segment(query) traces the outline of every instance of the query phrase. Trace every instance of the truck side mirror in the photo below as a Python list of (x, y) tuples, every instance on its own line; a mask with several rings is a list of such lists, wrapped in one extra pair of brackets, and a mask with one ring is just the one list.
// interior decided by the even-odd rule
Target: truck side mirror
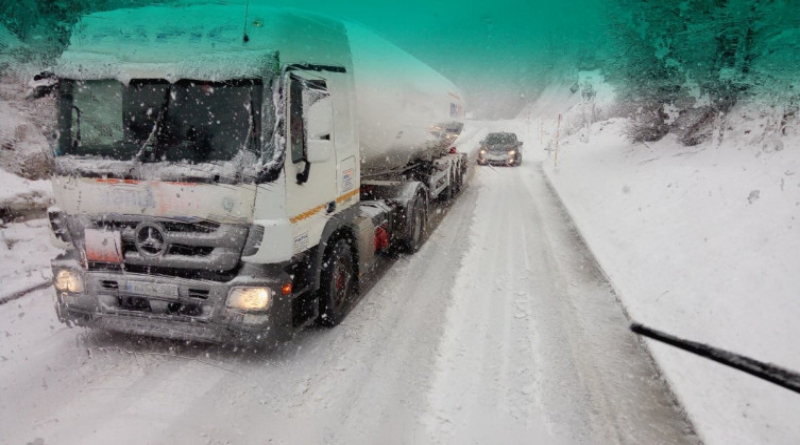
[(51, 94), (57, 88), (59, 83), (58, 80), (53, 73), (44, 71), (34, 76), (33, 80), (29, 83), (30, 89), (26, 99), (31, 100), (38, 99)]
[(289, 96), (290, 145), (293, 163), (305, 162), (303, 170), (297, 174), (297, 183), (302, 184), (308, 181), (311, 164), (325, 162), (331, 159), (333, 150), (333, 104), (325, 81), (320, 79), (304, 79), (297, 73), (289, 76), (290, 85)]

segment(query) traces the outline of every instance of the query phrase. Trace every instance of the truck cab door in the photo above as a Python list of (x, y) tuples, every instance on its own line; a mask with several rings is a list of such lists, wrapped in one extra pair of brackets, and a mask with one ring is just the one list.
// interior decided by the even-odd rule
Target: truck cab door
[(287, 180), (287, 212), (292, 226), (294, 238), (294, 253), (299, 253), (318, 243), (326, 222), (336, 211), (336, 160), (333, 112), (333, 102), (324, 73), (313, 72), (291, 71), (285, 78), (287, 121), (287, 161), (284, 166)]

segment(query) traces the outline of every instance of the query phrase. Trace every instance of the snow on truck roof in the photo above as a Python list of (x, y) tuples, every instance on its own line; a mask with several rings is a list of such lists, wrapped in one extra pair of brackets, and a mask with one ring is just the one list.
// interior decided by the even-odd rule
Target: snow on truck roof
[[(177, 80), (184, 79), (219, 81), (240, 78), (262, 78), (268, 71), (277, 72), (279, 64), (307, 63), (354, 68), (360, 91), (384, 92), (401, 83), (406, 94), (439, 94), (445, 91), (455, 103), (462, 103), (459, 89), (435, 70), (361, 25), (353, 22), (334, 19), (298, 10), (251, 5), (248, 11), (245, 5), (195, 4), (190, 6), (162, 5), (98, 12), (82, 17), (74, 27), (68, 47), (58, 59), (53, 70), (58, 77), (87, 80), (117, 79), (126, 84), (133, 78)], [(249, 41), (244, 41), (245, 24)]]
[[(262, 76), (273, 64), (279, 50), (282, 62), (291, 61), (293, 51), (314, 58), (316, 63), (342, 61), (347, 48), (346, 32), (341, 22), (299, 11), (256, 6), (250, 6), (245, 20), (246, 9), (245, 5), (194, 5), (190, 6), (154, 6), (98, 12), (82, 17), (73, 30), (69, 45), (57, 61), (54, 72), (61, 77), (84, 79), (116, 78), (126, 83), (132, 78), (163, 78), (173, 81), (183, 78), (214, 80)], [(245, 26), (249, 40), (244, 41)]]

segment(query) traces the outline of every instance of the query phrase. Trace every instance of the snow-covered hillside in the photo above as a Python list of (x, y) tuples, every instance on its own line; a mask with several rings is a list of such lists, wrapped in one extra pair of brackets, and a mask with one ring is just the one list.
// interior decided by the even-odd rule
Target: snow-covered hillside
[[(546, 173), (634, 320), (679, 336), (707, 343), (800, 372), (800, 364), (795, 339), (800, 337), (800, 299), (800, 263), (796, 260), (800, 245), (800, 140), (791, 128), (784, 130), (790, 136), (780, 136), (770, 126), (770, 116), (752, 104), (734, 109), (724, 138), (694, 147), (682, 147), (671, 134), (657, 143), (632, 145), (624, 137), (626, 120), (616, 119), (595, 123), (587, 139), (576, 134), (561, 141), (557, 166), (553, 155), (544, 162)], [(800, 398), (788, 390), (663, 345), (650, 343), (652, 352), (704, 440), (711, 444), (796, 443), (800, 438)]]
[[(49, 176), (49, 147), (47, 136), (53, 133), (55, 121), (55, 108), (53, 98), (46, 98), (36, 101), (30, 101), (25, 98), (29, 92), (28, 84), (34, 74), (45, 67), (37, 58), (35, 48), (22, 42), (0, 23), (0, 175), (4, 171), (31, 179), (41, 179)], [(4, 207), (2, 202), (7, 196), (0, 190), (0, 207)]]

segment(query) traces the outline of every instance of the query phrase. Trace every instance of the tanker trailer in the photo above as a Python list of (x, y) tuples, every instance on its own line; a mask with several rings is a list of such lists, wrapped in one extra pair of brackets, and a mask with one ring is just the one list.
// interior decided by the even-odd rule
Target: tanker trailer
[(55, 94), (59, 127), (53, 139), (55, 206), (49, 210), (53, 242), (66, 251), (52, 261), (57, 315), (66, 324), (138, 334), (221, 343), (270, 344), (285, 340), (312, 322), (336, 326), (355, 303), (360, 285), (382, 254), (391, 249), (419, 250), (425, 240), (429, 201), (455, 197), (465, 174), (466, 157), (448, 149), (450, 140), (443, 129), (459, 125), (464, 113), (459, 90), (438, 73), (359, 25), (292, 10), (207, 4), (188, 6), (155, 6), (99, 12), (83, 17), (73, 31), (70, 43), (50, 71), (37, 75), (33, 95)]

